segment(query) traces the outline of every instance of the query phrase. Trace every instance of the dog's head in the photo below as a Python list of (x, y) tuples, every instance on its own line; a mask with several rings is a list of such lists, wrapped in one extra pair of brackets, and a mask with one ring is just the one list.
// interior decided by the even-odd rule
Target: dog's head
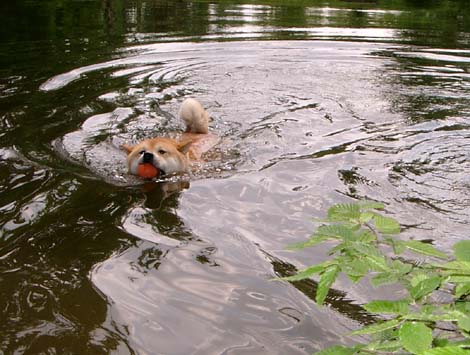
[(154, 138), (145, 140), (134, 146), (123, 145), (122, 147), (128, 152), (127, 162), (129, 173), (136, 175), (138, 175), (138, 168), (139, 164), (150, 163), (160, 170), (161, 173), (169, 175), (175, 173), (186, 172), (188, 169), (188, 159), (186, 154), (189, 150), (192, 141), (187, 141), (179, 142), (175, 140), (167, 138)]

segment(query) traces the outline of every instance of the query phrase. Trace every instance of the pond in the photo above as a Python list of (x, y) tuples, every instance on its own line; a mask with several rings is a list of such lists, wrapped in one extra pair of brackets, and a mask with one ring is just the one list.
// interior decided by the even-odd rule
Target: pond
[[(322, 308), (313, 303), (317, 283), (313, 280), (291, 284), (271, 280), (325, 259), (322, 248), (291, 252), (286, 250), (287, 244), (306, 240), (331, 204), (367, 198), (385, 203), (387, 212), (403, 225), (402, 238), (433, 240), (437, 247), (447, 251), (454, 242), (469, 237), (470, 211), (470, 9), (465, 1), (380, 0), (376, 1), (220, 1), (94, 0), (2, 1), (0, 5), (0, 56), (0, 252), (1, 352), (7, 354), (308, 354), (330, 345), (354, 342), (346, 334), (373, 319), (360, 305), (373, 298), (386, 297), (394, 290), (338, 280)], [(222, 139), (211, 160), (192, 174), (144, 184), (128, 176), (120, 144), (183, 130), (176, 112), (186, 97), (196, 97), (209, 111), (211, 130)]]

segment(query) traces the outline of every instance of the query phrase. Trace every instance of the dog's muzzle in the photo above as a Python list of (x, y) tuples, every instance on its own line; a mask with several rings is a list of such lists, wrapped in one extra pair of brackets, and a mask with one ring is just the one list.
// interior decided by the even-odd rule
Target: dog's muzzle
[(152, 163), (153, 161), (153, 155), (154, 154), (145, 152), (143, 156), (143, 163)]
[[(142, 163), (146, 164), (147, 163), (154, 165), (153, 163), (154, 159), (154, 155), (152, 153), (144, 152), (143, 155)], [(165, 172), (161, 169), (159, 169), (159, 176), (161, 176), (165, 175)]]

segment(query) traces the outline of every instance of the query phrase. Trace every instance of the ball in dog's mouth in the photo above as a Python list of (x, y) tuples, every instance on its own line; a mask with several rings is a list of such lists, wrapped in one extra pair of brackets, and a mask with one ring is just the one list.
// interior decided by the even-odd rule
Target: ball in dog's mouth
[(149, 179), (158, 178), (161, 174), (162, 173), (160, 169), (156, 168), (153, 164), (149, 163), (142, 163), (144, 164), (139, 164), (138, 167), (137, 172), (138, 176), (144, 179)]

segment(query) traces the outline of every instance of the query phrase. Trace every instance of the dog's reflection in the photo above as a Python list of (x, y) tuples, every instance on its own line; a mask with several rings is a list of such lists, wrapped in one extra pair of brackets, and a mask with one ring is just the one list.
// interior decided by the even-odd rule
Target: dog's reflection
[(152, 209), (159, 209), (165, 206), (173, 207), (177, 207), (178, 199), (180, 192), (190, 187), (189, 181), (185, 181), (180, 181), (153, 182), (146, 182), (141, 186), (142, 192), (144, 192), (146, 196), (145, 207)]

